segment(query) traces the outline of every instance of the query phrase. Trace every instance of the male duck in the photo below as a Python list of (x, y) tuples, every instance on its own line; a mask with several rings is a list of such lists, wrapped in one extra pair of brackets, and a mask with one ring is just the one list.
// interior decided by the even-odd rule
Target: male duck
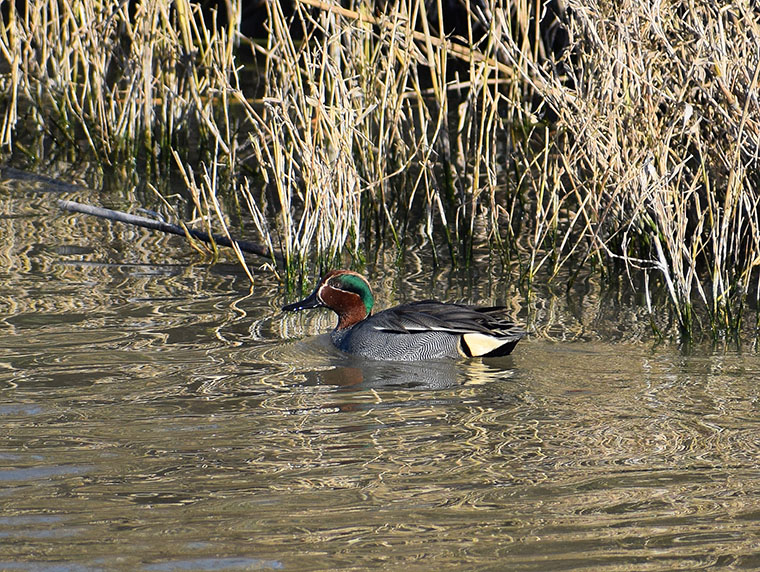
[(372, 315), (374, 298), (368, 281), (358, 273), (345, 270), (333, 270), (324, 275), (313, 293), (305, 299), (283, 307), (283, 311), (297, 311), (311, 308), (328, 307), (338, 315), (337, 327), (331, 332), (331, 340), (336, 347), (345, 352), (371, 359), (409, 361), (443, 358), (476, 357), (493, 357), (509, 355), (517, 343), (527, 332), (504, 317), (505, 307), (481, 307), (428, 300), (403, 304)]

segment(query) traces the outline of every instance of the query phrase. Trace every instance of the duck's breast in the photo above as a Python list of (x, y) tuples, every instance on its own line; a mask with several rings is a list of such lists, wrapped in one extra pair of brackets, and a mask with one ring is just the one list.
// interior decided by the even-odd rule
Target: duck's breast
[(427, 360), (445, 358), (455, 359), (461, 357), (459, 335), (436, 331), (413, 333), (393, 332), (381, 331), (372, 326), (372, 321), (365, 321), (347, 330), (333, 332), (333, 343), (341, 350), (350, 354), (362, 356), (370, 359), (408, 361)]

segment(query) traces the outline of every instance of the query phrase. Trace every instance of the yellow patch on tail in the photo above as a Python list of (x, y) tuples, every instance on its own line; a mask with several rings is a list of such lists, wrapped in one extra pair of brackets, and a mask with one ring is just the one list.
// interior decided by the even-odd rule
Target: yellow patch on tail
[(507, 341), (483, 334), (475, 333), (463, 334), (463, 342), (466, 346), (465, 351), (469, 350), (469, 354), (473, 357), (479, 357), (488, 354), (504, 345)]

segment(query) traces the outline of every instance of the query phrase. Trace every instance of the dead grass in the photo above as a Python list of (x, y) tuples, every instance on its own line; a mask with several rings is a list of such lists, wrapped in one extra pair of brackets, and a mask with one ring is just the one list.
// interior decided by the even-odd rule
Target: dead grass
[[(564, 210), (564, 220), (556, 226), (562, 239), (558, 260), (581, 244), (589, 256), (598, 256), (602, 265), (619, 259), (630, 269), (642, 270), (665, 285), (682, 331), (690, 337), (694, 326), (694, 303), (707, 310), (708, 325), (715, 333), (738, 330), (748, 293), (757, 301), (756, 271), (760, 242), (757, 193), (760, 108), (757, 101), (759, 14), (747, 1), (724, 6), (688, 1), (667, 3), (609, 2), (593, 6), (577, 1), (568, 2), (571, 49), (564, 53), (568, 77), (564, 81), (540, 66), (530, 68), (539, 79), (535, 84), (558, 117), (547, 162), (541, 166), (542, 176), (533, 176), (538, 228)], [(517, 49), (507, 37), (504, 50), (514, 59)], [(545, 235), (538, 233), (530, 251), (534, 252)], [(540, 251), (556, 250), (555, 243)]]
[[(719, 6), (707, 0), (656, 2), (567, 0), (564, 5), (526, 0), (461, 3), (469, 12), (459, 38), (443, 34), (442, 4), (408, 0), (389, 1), (381, 14), (360, 1), (346, 6), (322, 0), (298, 0), (292, 17), (287, 19), (276, 2), (267, 3), (270, 32), (264, 42), (251, 42), (202, 19), (198, 7), (185, 1), (142, 3), (129, 14), (125, 5), (45, 0), (23, 14), (13, 12), (0, 28), (3, 94), (0, 144), (10, 150), (18, 136), (19, 110), (57, 142), (86, 148), (106, 165), (145, 154), (154, 159), (153, 174), (161, 175), (161, 164), (179, 166), (202, 224), (235, 234), (220, 194), (236, 194), (270, 251), (283, 252), (287, 280), (317, 267), (361, 262), (386, 239), (401, 253), (414, 233), (426, 234), (436, 260), (447, 254), (453, 265), (469, 265), (483, 248), (498, 252), (527, 285), (591, 266), (606, 275), (644, 276), (650, 306), (655, 288), (667, 290), (670, 308), (649, 306), (652, 313), (670, 311), (686, 339), (701, 329), (717, 336), (741, 330), (748, 303), (758, 304), (760, 250), (758, 207), (760, 116), (758, 101), (760, 14), (749, 0)], [(261, 69), (238, 68), (238, 54), (251, 48)], [(247, 74), (258, 73), (264, 93), (254, 93)], [(551, 32), (567, 36), (559, 50), (549, 42)]]

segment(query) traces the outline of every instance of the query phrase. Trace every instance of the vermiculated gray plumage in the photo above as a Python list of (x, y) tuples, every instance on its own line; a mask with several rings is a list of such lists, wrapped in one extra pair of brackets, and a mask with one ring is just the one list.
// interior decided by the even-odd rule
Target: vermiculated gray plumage
[[(401, 305), (378, 313), (346, 329), (333, 331), (331, 335), (333, 343), (343, 351), (373, 359), (420, 360), (443, 358), (458, 358), (464, 356), (478, 356), (491, 357), (508, 355), (526, 332), (505, 317), (505, 307), (480, 307), (458, 304), (446, 304), (430, 300), (425, 300)], [(467, 341), (474, 334), (489, 339), (489, 352), (479, 353), (471, 348)]]

